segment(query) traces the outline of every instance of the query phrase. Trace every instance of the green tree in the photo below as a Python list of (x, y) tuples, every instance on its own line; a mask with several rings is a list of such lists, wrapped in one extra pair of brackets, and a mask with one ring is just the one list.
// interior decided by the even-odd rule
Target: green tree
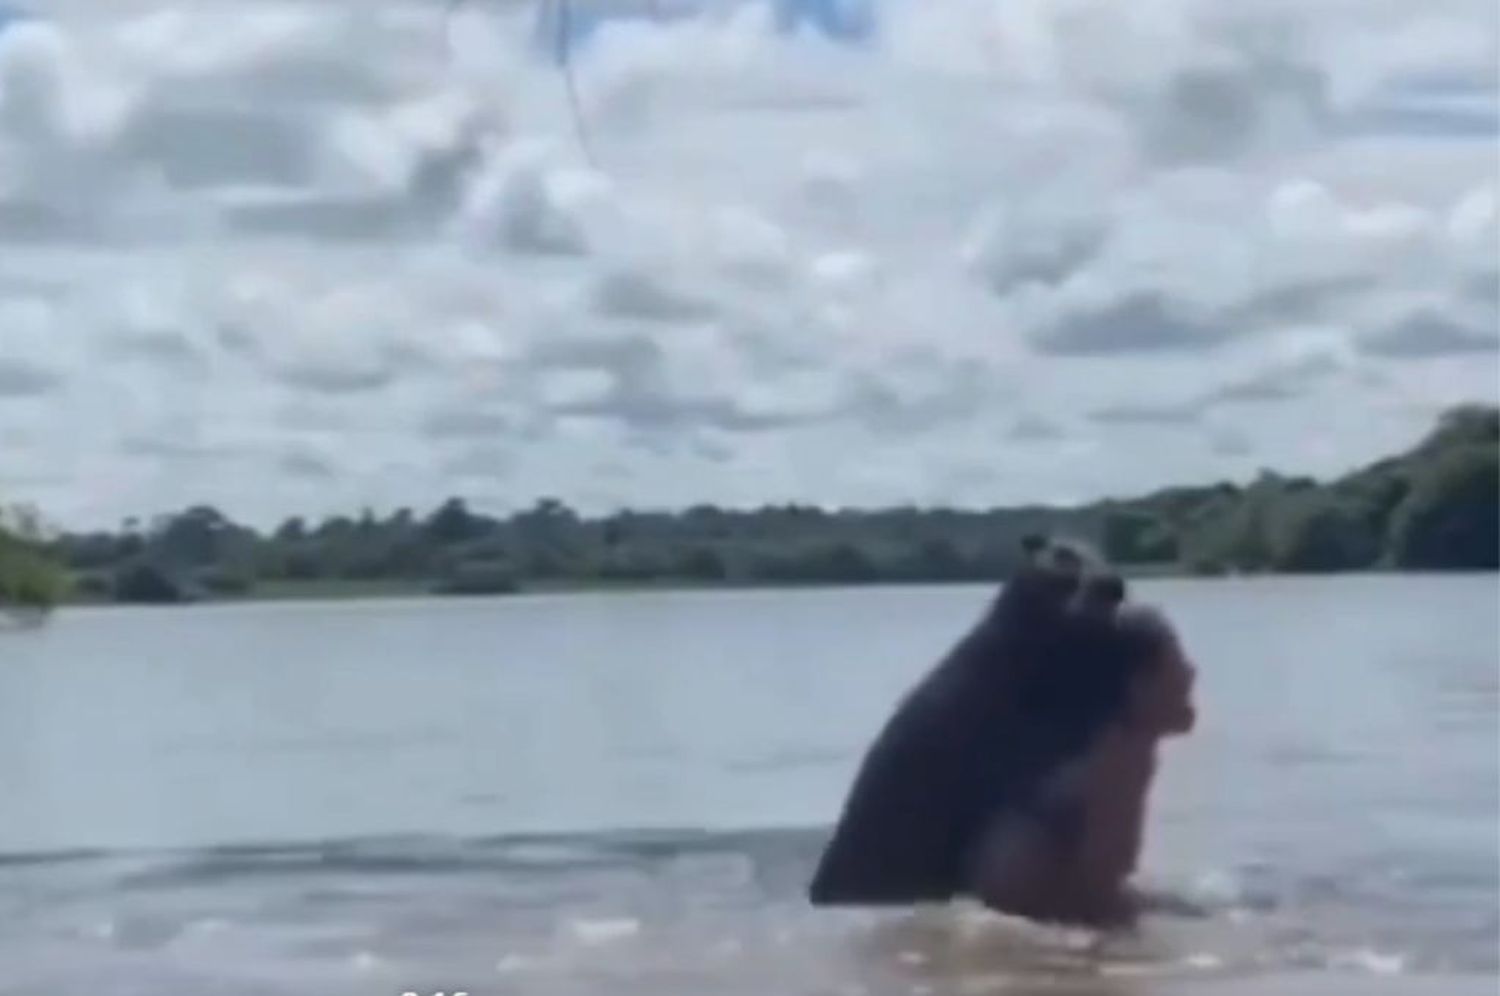
[(50, 610), (64, 595), (67, 585), (61, 565), (48, 549), (38, 513), (26, 506), (0, 510), (0, 609), (23, 610)]
[(272, 537), (276, 541), (280, 543), (293, 544), (301, 543), (307, 541), (308, 533), (304, 519), (298, 515), (287, 519), (278, 527)]
[(1389, 554), (1395, 566), (1411, 569), (1500, 569), (1500, 453), (1493, 444), (1465, 443), (1434, 456), (1414, 483), (1411, 491), (1394, 514)]
[(1469, 445), (1490, 446), (1500, 444), (1500, 408), (1478, 404), (1463, 404), (1451, 408), (1440, 415), (1437, 425), (1418, 447), (1419, 451), (1431, 451)]
[(1371, 567), (1380, 556), (1380, 536), (1369, 529), (1361, 509), (1341, 502), (1334, 496), (1324, 493), (1315, 493), (1293, 499), (1281, 517), (1272, 540), (1272, 563), (1277, 570), (1315, 573), (1347, 571)]
[(922, 539), (911, 552), (903, 558), (904, 564), (900, 573), (914, 581), (936, 581), (945, 582), (965, 579), (970, 573), (969, 564), (955, 543), (946, 537), (935, 536)]
[(425, 525), (425, 532), (430, 540), (440, 545), (461, 543), (475, 538), (485, 530), (481, 520), (470, 512), (463, 498), (453, 497), (445, 501), (428, 519)]
[(1172, 529), (1157, 515), (1137, 510), (1120, 510), (1107, 513), (1102, 526), (1104, 554), (1108, 559), (1121, 565), (1170, 563), (1177, 561), (1179, 554), (1177, 541)]
[(226, 553), (225, 546), (237, 528), (216, 508), (201, 505), (192, 507), (176, 515), (168, 516), (161, 520), (149, 541), (152, 551), (163, 561), (176, 565), (198, 567), (213, 564)]
[(864, 583), (878, 579), (878, 571), (870, 557), (855, 545), (847, 542), (839, 542), (818, 549), (812, 552), (804, 563), (804, 577), (840, 583)]
[(469, 561), (454, 565), (434, 584), (433, 591), (438, 594), (476, 596), (513, 594), (519, 589), (514, 574), (506, 563), (500, 562)]
[(502, 519), (477, 513), (455, 496), (430, 513), (335, 515), (318, 524), (291, 518), (267, 535), (234, 522), (216, 508), (200, 505), (154, 520), (148, 529), (129, 519), (118, 529), (0, 545), (0, 600), (43, 600), (54, 596), (60, 561), (96, 596), (116, 589), (167, 598), (201, 594), (230, 596), (262, 579), (396, 579), (449, 590), (610, 579), (630, 582), (752, 580), (803, 583), (1002, 579), (1016, 569), (1022, 536), (1038, 531), (1100, 541), (1109, 557), (1124, 564), (1177, 564), (1204, 573), (1269, 570), (1326, 571), (1360, 569), (1379, 563), (1423, 569), (1496, 565), (1495, 464), (1500, 448), (1500, 415), (1494, 407), (1462, 406), (1444, 414), (1434, 429), (1409, 449), (1326, 483), (1265, 473), (1252, 483), (1169, 487), (1146, 495), (1064, 508), (1033, 506), (971, 510), (913, 507), (833, 510), (794, 504), (739, 510), (697, 505), (684, 511), (624, 511), (600, 518), (585, 518), (553, 498)]
[(678, 560), (677, 571), (682, 577), (697, 581), (722, 581), (727, 578), (728, 572), (724, 559), (715, 549), (705, 546), (695, 546), (685, 551)]
[(122, 568), (115, 578), (112, 592), (116, 601), (126, 603), (161, 605), (179, 603), (187, 600), (187, 595), (180, 583), (161, 567), (148, 563), (137, 563)]

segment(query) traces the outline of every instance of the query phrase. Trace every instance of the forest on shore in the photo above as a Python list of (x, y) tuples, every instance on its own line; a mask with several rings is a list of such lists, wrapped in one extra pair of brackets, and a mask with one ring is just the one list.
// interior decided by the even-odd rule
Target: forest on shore
[(1251, 482), (1170, 487), (1139, 497), (1106, 499), (1075, 507), (828, 509), (794, 504), (739, 510), (703, 505), (679, 511), (628, 511), (588, 518), (553, 498), (506, 517), (486, 515), (453, 496), (425, 514), (404, 508), (382, 516), (368, 510), (312, 522), (296, 516), (263, 533), (203, 504), (110, 531), (47, 535), (36, 514), (11, 513), (0, 521), (0, 605), (47, 607), (61, 600), (167, 603), (207, 599), (389, 593), (481, 594), (614, 585), (777, 585), (989, 581), (1003, 579), (1016, 566), (1023, 536), (1042, 531), (1090, 540), (1127, 571), (1208, 575), (1272, 572), (1322, 573), (1379, 570), (1495, 570), (1500, 567), (1500, 408), (1470, 405), (1453, 408), (1411, 449), (1328, 481), (1263, 472)]

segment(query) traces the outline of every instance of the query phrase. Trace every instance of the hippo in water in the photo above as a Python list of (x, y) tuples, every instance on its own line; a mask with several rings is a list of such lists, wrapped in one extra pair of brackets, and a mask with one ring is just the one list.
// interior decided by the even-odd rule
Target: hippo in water
[(1083, 545), (1028, 538), (1024, 565), (1005, 585), (974, 626), (902, 700), (866, 754), (808, 891), (814, 905), (904, 905), (939, 902), (981, 892), (975, 862), (997, 813), (1016, 811), (1041, 795), (1048, 777), (1081, 751), (1119, 703), (1123, 684), (1099, 663), (1113, 652), (1112, 612), (1125, 598), (1125, 583)]

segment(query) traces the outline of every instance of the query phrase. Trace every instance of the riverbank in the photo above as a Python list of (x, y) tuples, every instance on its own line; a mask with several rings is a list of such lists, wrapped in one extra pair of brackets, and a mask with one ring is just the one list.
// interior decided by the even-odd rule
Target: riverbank
[(120, 530), (61, 534), (26, 548), (47, 559), (51, 573), (71, 580), (75, 600), (162, 604), (222, 600), (336, 599), (574, 591), (977, 583), (1009, 576), (1022, 561), (1024, 538), (1037, 534), (1082, 538), (1135, 577), (1500, 569), (1500, 410), (1470, 406), (1455, 409), (1411, 449), (1327, 482), (1264, 472), (1253, 480), (1173, 487), (1131, 498), (1103, 499), (1079, 506), (833, 508), (791, 503), (739, 509), (697, 505), (674, 511), (629, 509), (590, 515), (549, 497), (507, 515), (480, 511), (453, 496), (425, 514), (409, 508), (314, 519), (293, 516), (270, 530), (236, 521), (220, 509), (205, 505), (125, 523)]
[[(941, 586), (987, 582), (959, 581), (784, 582), (755, 580), (735, 581), (697, 581), (685, 579), (666, 578), (654, 580), (539, 581), (519, 583), (507, 590), (462, 593), (440, 591), (434, 581), (418, 579), (271, 581), (258, 584), (243, 593), (187, 599), (171, 604), (190, 605), (333, 601), (337, 602), (430, 599), (435, 601), (519, 597), (530, 595), (619, 593), (821, 589), (856, 587), (894, 587), (904, 585)], [(90, 606), (151, 607), (154, 603), (119, 601), (106, 598), (76, 594), (60, 603), (59, 608)]]
[[(460, 593), (440, 591), (434, 581), (418, 579), (384, 579), (370, 580), (326, 579), (302, 581), (274, 580), (260, 583), (246, 591), (231, 595), (211, 595), (171, 603), (185, 606), (299, 602), (365, 602), (422, 600), (449, 601), (482, 598), (510, 598), (541, 595), (576, 594), (628, 594), (681, 592), (870, 589), (926, 587), (931, 588), (1002, 584), (1001, 579), (832, 581), (791, 582), (751, 579), (740, 581), (710, 581), (666, 578), (658, 579), (524, 582), (504, 591)], [(1127, 568), (1121, 572), (1129, 581), (1198, 580), (1209, 582), (1247, 578), (1306, 578), (1329, 577), (1325, 574), (1290, 572), (1201, 576), (1175, 566)], [(87, 607), (152, 608), (154, 603), (122, 601), (76, 594), (60, 602), (56, 609)], [(1369, 571), (1339, 573), (1344, 578), (1453, 576), (1479, 574), (1500, 575), (1491, 571), (1451, 572)]]

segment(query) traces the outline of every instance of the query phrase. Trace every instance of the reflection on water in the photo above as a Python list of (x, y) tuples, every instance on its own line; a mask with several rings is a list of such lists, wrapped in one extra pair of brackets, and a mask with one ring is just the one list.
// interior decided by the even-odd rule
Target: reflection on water
[(0, 995), (392, 994), (428, 990), (539, 994), (825, 994), (1068, 993), (1131, 996), (1253, 984), (1259, 992), (1324, 992), (1342, 978), (1364, 993), (1383, 979), (1419, 982), (1434, 994), (1493, 980), (1498, 931), (1495, 581), (1464, 578), (1161, 584), (1149, 590), (1178, 616), (1203, 671), (1204, 727), (1168, 752), (1146, 864), (1152, 880), (1209, 908), (1208, 917), (1157, 916), (1138, 935), (1111, 937), (1044, 928), (964, 909), (873, 914), (811, 911), (801, 899), (806, 877), (862, 747), (896, 695), (981, 605), (986, 592), (970, 589), (526, 599), (457, 605), (293, 606), (64, 614), (43, 630), (7, 636), (0, 678), (0, 777), (9, 801), (0, 829)]

